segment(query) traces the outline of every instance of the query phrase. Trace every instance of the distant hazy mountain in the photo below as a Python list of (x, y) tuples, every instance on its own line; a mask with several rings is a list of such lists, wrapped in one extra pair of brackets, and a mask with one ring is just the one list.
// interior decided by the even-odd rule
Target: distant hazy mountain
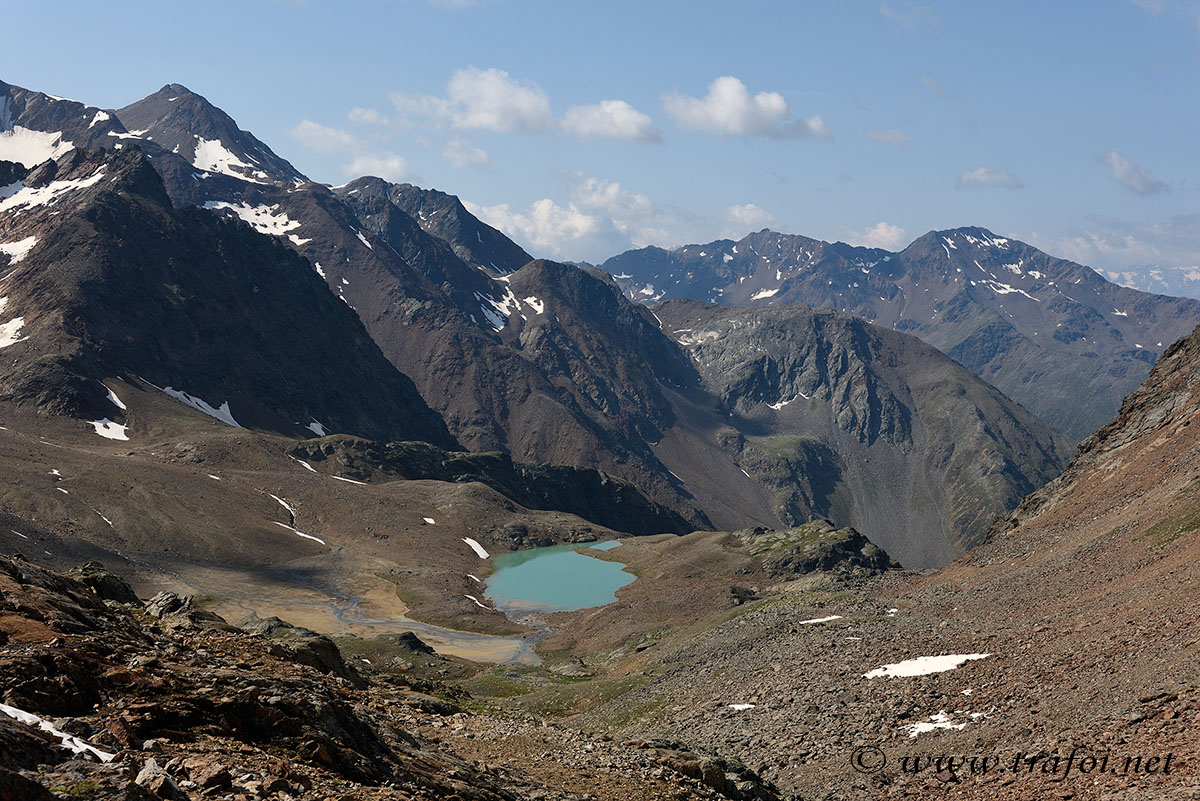
[(1119, 286), (1086, 267), (1050, 256), (1024, 243), (997, 236), (981, 227), (929, 232), (898, 253), (836, 244), (764, 230), (735, 242), (724, 240), (667, 251), (649, 247), (616, 256), (603, 264), (632, 298), (648, 303), (679, 297), (738, 305), (777, 305), (801, 303), (843, 311), (888, 327), (913, 333), (946, 353), (1071, 437), (1082, 439), (1113, 416), (1125, 394), (1138, 385), (1159, 353), (1200, 321), (1200, 301), (1152, 295)]
[(1103, 270), (1105, 276), (1110, 280), (1121, 285), (1146, 292), (1173, 296), (1200, 299), (1200, 267), (1182, 268), (1141, 267), (1128, 269), (1119, 272)]

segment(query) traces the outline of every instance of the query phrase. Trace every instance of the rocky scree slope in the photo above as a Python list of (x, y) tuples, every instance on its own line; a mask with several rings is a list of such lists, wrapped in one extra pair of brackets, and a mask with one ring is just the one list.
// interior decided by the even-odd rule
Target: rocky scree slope
[[(341, 475), (366, 482), (377, 474), (383, 479), (429, 480), (458, 483), (481, 482), (525, 508), (566, 512), (616, 531), (637, 535), (665, 533), (683, 534), (693, 529), (684, 518), (653, 501), (631, 483), (596, 470), (566, 465), (532, 464), (517, 462), (503, 452), (475, 453), (445, 450), (424, 442), (396, 442), (384, 444), (341, 436), (303, 442), (291, 450), (289, 455), (321, 468), (323, 463), (333, 464)], [(505, 529), (518, 546), (541, 546), (554, 544), (546, 535), (533, 535), (520, 523)]]
[[(688, 637), (667, 638), (636, 655), (636, 669), (654, 676), (647, 684), (587, 714), (587, 723), (626, 736), (670, 736), (684, 731), (698, 743), (720, 743), (764, 776), (800, 796), (839, 799), (910, 797), (1001, 799), (1190, 798), (1200, 793), (1195, 729), (1200, 723), (1200, 617), (1193, 602), (1200, 575), (1200, 340), (1200, 330), (1167, 349), (1143, 384), (1125, 400), (1117, 419), (1090, 438), (1062, 476), (1034, 494), (977, 549), (942, 569), (923, 575), (892, 573), (862, 581), (819, 580), (786, 583), (730, 621), (720, 618)], [(917, 765), (912, 756), (993, 756), (993, 770)], [(1108, 758), (1109, 770), (1064, 773), (1069, 754)], [(853, 770), (852, 756), (865, 747), (887, 758), (866, 772)], [(949, 655), (958, 655), (957, 666), (933, 672), (916, 670), (922, 663)], [(633, 724), (620, 709), (650, 710)]]

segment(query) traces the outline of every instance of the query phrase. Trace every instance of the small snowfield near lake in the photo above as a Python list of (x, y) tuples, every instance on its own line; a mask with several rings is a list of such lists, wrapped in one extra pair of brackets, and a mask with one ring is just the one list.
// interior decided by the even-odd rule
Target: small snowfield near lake
[(956, 669), (968, 661), (983, 659), (989, 657), (990, 653), (978, 653), (976, 654), (926, 656), (886, 665), (863, 674), (867, 679), (885, 677), (892, 678), (922, 676)]
[[(942, 711), (930, 717), (928, 722), (919, 722), (902, 726), (901, 730), (906, 732), (909, 738), (916, 738), (919, 734), (931, 732), (941, 729), (946, 730), (961, 730), (965, 728), (968, 721), (964, 720), (956, 722), (952, 716), (946, 712)], [(972, 721), (988, 716), (985, 712), (969, 713), (968, 718)], [(953, 714), (962, 714), (960, 710)]]

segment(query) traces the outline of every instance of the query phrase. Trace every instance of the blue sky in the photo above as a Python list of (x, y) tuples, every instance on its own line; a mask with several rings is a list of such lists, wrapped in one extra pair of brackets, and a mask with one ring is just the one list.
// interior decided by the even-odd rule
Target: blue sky
[(403, 0), (335, 3), (311, 0), (144, 4), (62, 1), (52, 4), (0, 1), (5, 27), (29, 33), (6, 38), (0, 79), (105, 107), (119, 107), (175, 81), (203, 94), (315, 180), (336, 184), (366, 172), (454, 193), (537, 255), (595, 262), (635, 245), (701, 242), (767, 227), (827, 239), (898, 248), (927, 230), (977, 224), (1100, 268), (1200, 267), (1200, 0), (1100, 0), (1049, 3), (875, 2), (585, 2), (526, 0)]

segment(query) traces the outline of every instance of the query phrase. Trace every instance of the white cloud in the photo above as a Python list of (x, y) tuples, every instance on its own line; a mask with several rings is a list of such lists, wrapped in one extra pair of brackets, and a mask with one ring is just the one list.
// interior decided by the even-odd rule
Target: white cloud
[(461, 131), (483, 131), (499, 133), (564, 131), (578, 137), (588, 139), (622, 139), (631, 141), (660, 142), (663, 138), (650, 117), (623, 100), (613, 99), (570, 107), (560, 120), (552, 111), (549, 96), (536, 82), (518, 80), (501, 69), (469, 67), (453, 71), (443, 95), (417, 94), (395, 92), (390, 96), (398, 114), (392, 120), (372, 108), (353, 108), (349, 114), (351, 120), (360, 123), (401, 128), (420, 126)]
[(1200, 262), (1200, 213), (1175, 217), (1163, 222), (1148, 223), (1132, 222), (1104, 216), (1091, 216), (1085, 219), (1085, 227), (1056, 235), (1041, 235), (1034, 233), (1028, 237), (1029, 241), (1049, 253), (1093, 267), (1116, 271), (1153, 265), (1169, 269), (1189, 269)]
[(955, 185), (959, 189), (974, 187), (999, 187), (1013, 189), (1023, 188), (1024, 183), (1020, 178), (1004, 169), (998, 169), (982, 166), (962, 173), (957, 179)]
[[(691, 222), (670, 211), (660, 208), (646, 195), (626, 189), (619, 182), (586, 176), (579, 171), (566, 174), (566, 201), (544, 198), (532, 203), (527, 210), (515, 210), (507, 203), (483, 207), (463, 201), (471, 212), (515, 239), (534, 255), (566, 260), (599, 262), (628, 249), (650, 245), (673, 247), (680, 243), (679, 230)], [(699, 228), (711, 232), (715, 227), (709, 223)]]
[(1114, 149), (1096, 157), (1096, 161), (1109, 167), (1112, 173), (1113, 179), (1124, 188), (1138, 195), (1145, 196), (1162, 192), (1168, 189), (1167, 185), (1156, 178), (1149, 172), (1123, 154)]
[(555, 258), (569, 258), (569, 254), (579, 247), (581, 241), (591, 237), (599, 227), (599, 220), (571, 204), (565, 207), (558, 205), (548, 197), (534, 202), (526, 212), (516, 212), (506, 203), (482, 207), (464, 200), (464, 204), (472, 214), (527, 246), (536, 255), (544, 254)]
[(354, 107), (349, 110), (347, 116), (350, 121), (361, 124), (384, 126), (389, 125), (389, 119), (375, 108)]
[(558, 124), (551, 112), (548, 96), (537, 84), (518, 81), (502, 70), (469, 67), (454, 71), (448, 83), (446, 97), (394, 93), (392, 99), (397, 109), (410, 123), (419, 118), (460, 130), (483, 130), (499, 132), (531, 131), (552, 129)]
[(554, 123), (547, 95), (537, 84), (519, 82), (511, 78), (507, 72), (493, 68), (485, 70), (470, 68), (455, 71), (448, 85), (448, 96), (456, 107), (454, 123), (456, 127), (497, 131), (536, 130), (552, 127)]
[(569, 191), (572, 201), (587, 209), (603, 213), (612, 219), (619, 220), (624, 224), (655, 213), (653, 204), (647, 196), (623, 188), (619, 182), (584, 176), (580, 173), (575, 173), (570, 182)]
[(408, 163), (404, 158), (393, 153), (389, 153), (363, 155), (356, 157), (344, 167), (345, 173), (354, 177), (369, 175), (378, 177), (393, 182), (401, 182), (411, 179), (412, 175)]
[(442, 157), (453, 166), (461, 168), (480, 166), (489, 166), (489, 156), (484, 150), (475, 146), (465, 139), (452, 139), (443, 146), (441, 150)]
[(576, 106), (567, 110), (562, 121), (564, 130), (582, 138), (607, 138), (649, 142), (662, 142), (662, 135), (654, 126), (650, 117), (639, 111), (623, 100), (604, 100), (597, 104)]
[(880, 248), (892, 251), (899, 251), (908, 243), (909, 238), (905, 229), (899, 226), (882, 221), (860, 232), (849, 228), (846, 239), (847, 243), (863, 247)]
[(724, 212), (725, 219), (729, 226), (723, 234), (728, 238), (735, 238), (739, 239), (747, 234), (770, 226), (775, 223), (775, 217), (768, 212), (752, 203), (737, 205), (730, 205)]
[(743, 82), (735, 77), (723, 75), (709, 85), (707, 94), (702, 98), (674, 93), (664, 96), (663, 103), (665, 111), (684, 127), (730, 136), (756, 135), (780, 138), (828, 137), (831, 133), (820, 116), (794, 119), (783, 96), (775, 92), (761, 92), (751, 95)]
[(912, 142), (912, 136), (902, 131), (894, 128), (885, 130), (870, 130), (865, 133), (866, 137), (878, 143), (895, 146), (906, 146)]
[(289, 134), (307, 148), (321, 153), (336, 153), (355, 150), (359, 147), (359, 141), (353, 134), (345, 130), (322, 125), (307, 119), (305, 119), (289, 130)]

